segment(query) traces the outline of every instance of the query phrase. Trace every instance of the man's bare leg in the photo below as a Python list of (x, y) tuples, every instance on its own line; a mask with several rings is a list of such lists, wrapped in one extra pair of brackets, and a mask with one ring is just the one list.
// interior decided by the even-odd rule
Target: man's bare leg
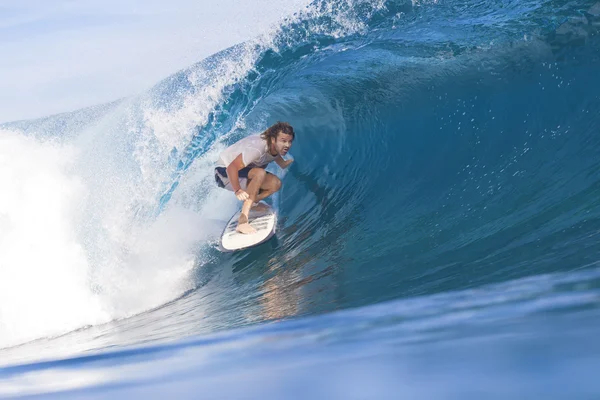
[(245, 191), (247, 192), (250, 198), (244, 201), (236, 230), (241, 233), (248, 234), (254, 233), (257, 231), (248, 222), (248, 218), (250, 209), (258, 197), (258, 193), (267, 175), (265, 170), (261, 168), (252, 168), (248, 175), (248, 185)]
[(281, 182), (279, 178), (271, 174), (267, 174), (260, 188), (259, 194), (257, 195), (255, 203), (259, 204), (253, 204), (252, 209), (258, 211), (263, 211), (268, 207), (263, 204), (257, 203), (268, 197), (279, 190), (281, 186)]

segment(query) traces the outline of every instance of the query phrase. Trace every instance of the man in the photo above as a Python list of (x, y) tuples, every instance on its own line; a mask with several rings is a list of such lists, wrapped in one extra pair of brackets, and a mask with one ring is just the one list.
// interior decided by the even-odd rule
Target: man
[(281, 188), (281, 180), (274, 175), (264, 170), (270, 162), (274, 161), (282, 168), (287, 168), (294, 160), (285, 161), (282, 157), (287, 154), (293, 142), (295, 135), (292, 126), (285, 122), (277, 122), (259, 135), (254, 135), (244, 138), (230, 146), (221, 153), (215, 169), (215, 179), (218, 186), (234, 192), (239, 201), (244, 201), (238, 222), (237, 231), (247, 235), (257, 231), (248, 222), (249, 211), (253, 207), (262, 207), (258, 202), (276, 192)]

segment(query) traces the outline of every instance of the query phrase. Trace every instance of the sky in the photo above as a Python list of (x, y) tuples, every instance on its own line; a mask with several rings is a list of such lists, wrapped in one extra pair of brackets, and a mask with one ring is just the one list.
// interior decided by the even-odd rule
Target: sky
[(171, 74), (231, 45), (245, 41), (266, 31), (283, 17), (301, 9), (309, 0), (50, 0), (0, 0), (0, 123), (35, 118), (78, 109), (107, 102), (139, 93)]

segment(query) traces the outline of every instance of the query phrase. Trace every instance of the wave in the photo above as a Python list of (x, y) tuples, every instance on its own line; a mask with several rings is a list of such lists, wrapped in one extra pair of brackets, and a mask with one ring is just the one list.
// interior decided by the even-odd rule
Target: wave
[[(256, 266), (261, 283), (275, 271), (291, 271), (279, 293), (324, 281), (333, 297), (317, 300), (306, 298), (280, 312), (252, 316), (254, 322), (364, 305), (401, 297), (439, 293), (540, 274), (578, 269), (596, 261), (598, 145), (594, 135), (600, 124), (598, 117), (599, 14), (598, 3), (543, 1), (496, 3), (487, 1), (459, 2), (352, 1), (318, 1), (283, 22), (266, 35), (225, 50), (166, 79), (141, 96), (64, 115), (0, 125), (4, 163), (1, 186), (10, 189), (11, 201), (0, 207), (4, 235), (0, 237), (2, 255), (0, 282), (20, 282), (0, 300), (0, 347), (62, 333), (83, 326), (131, 316), (197, 290), (219, 274), (216, 268), (231, 264), (235, 274)], [(236, 208), (235, 200), (214, 188), (211, 170), (220, 149), (245, 135), (260, 131), (276, 119), (291, 122), (298, 134), (293, 150), (296, 160), (276, 201), (282, 217), (279, 239), (269, 246), (232, 259), (217, 253), (212, 246), (219, 226)], [(230, 328), (244, 324), (231, 311), (231, 304), (225, 300), (212, 311)], [(263, 292), (257, 283), (244, 288), (220, 288), (235, 298)], [(13, 304), (23, 304), (25, 312), (15, 313)], [(44, 218), (49, 220), (44, 231), (37, 229)], [(43, 232), (41, 239), (21, 232)]]

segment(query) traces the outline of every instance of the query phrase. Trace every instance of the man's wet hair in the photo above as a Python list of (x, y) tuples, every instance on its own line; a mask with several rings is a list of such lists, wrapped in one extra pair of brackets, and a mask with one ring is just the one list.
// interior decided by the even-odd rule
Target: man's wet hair
[(269, 146), (271, 146), (271, 143), (276, 140), (278, 133), (281, 132), (292, 136), (293, 139), (295, 139), (295, 134), (293, 128), (289, 123), (285, 122), (278, 121), (278, 122), (274, 124), (265, 130), (261, 135), (262, 138), (266, 140)]

